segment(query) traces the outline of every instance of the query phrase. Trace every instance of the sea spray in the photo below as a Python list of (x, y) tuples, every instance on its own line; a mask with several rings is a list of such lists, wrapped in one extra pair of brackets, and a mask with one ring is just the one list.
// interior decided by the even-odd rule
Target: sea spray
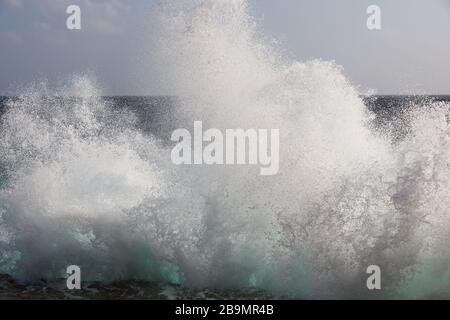
[[(423, 295), (444, 294), (447, 284), (449, 256), (445, 244), (448, 240), (448, 197), (441, 194), (448, 191), (449, 172), (448, 161), (444, 160), (448, 152), (448, 105), (426, 101), (412, 108), (414, 114), (404, 115), (404, 122), (397, 122), (410, 134), (400, 143), (394, 131), (374, 125), (374, 117), (364, 104), (358, 91), (343, 74), (342, 69), (333, 62), (311, 61), (303, 63), (286, 59), (262, 37), (254, 20), (248, 13), (248, 2), (240, 0), (203, 1), (162, 1), (156, 21), (161, 43), (160, 59), (165, 68), (162, 79), (181, 100), (174, 119), (186, 126), (197, 118), (216, 128), (250, 127), (255, 128), (280, 127), (280, 173), (269, 179), (259, 179), (254, 172), (222, 169), (204, 171), (194, 168), (202, 178), (191, 183), (214, 203), (216, 228), (222, 242), (227, 244), (234, 264), (256, 261), (251, 274), (243, 275), (243, 279), (251, 278), (253, 284), (272, 290), (297, 296), (330, 297), (376, 297), (365, 288), (366, 268), (372, 264), (379, 264), (383, 269), (384, 290), (378, 297), (396, 296), (399, 287), (418, 276), (424, 252), (434, 252), (427, 262), (436, 261), (443, 273), (434, 275), (444, 283), (424, 291)], [(428, 196), (437, 192), (431, 188), (439, 189), (440, 199)], [(219, 279), (222, 269), (215, 267), (215, 279)], [(229, 284), (228, 278), (212, 284)], [(406, 165), (405, 158), (414, 158)], [(234, 267), (243, 273), (246, 268)], [(217, 265), (226, 264), (222, 259)], [(433, 225), (429, 219), (437, 219)]]
[[(159, 63), (165, 67), (161, 80), (178, 99), (170, 125), (180, 128), (189, 128), (196, 119), (213, 128), (280, 128), (280, 167), (277, 175), (265, 177), (258, 174), (257, 168), (212, 166), (174, 166), (170, 160), (170, 149), (165, 142), (140, 130), (132, 113), (114, 108), (98, 96), (102, 94), (88, 77), (76, 77), (64, 88), (54, 93), (45, 89), (31, 90), (8, 103), (8, 109), (1, 119), (0, 162), (8, 178), (0, 193), (0, 258), (2, 270), (25, 282), (43, 278), (54, 280), (71, 264), (80, 265), (87, 280), (139, 279), (177, 283), (193, 288), (229, 289), (260, 288), (279, 295), (300, 298), (449, 297), (449, 191), (450, 187), (448, 105), (428, 101), (413, 107), (403, 122), (408, 126), (400, 140), (389, 128), (376, 126), (359, 93), (335, 63), (320, 61), (296, 62), (285, 58), (261, 36), (244, 0), (240, 0), (162, 1), (158, 7), (155, 31), (159, 37)], [(379, 265), (382, 271), (382, 292), (369, 292), (365, 285), (367, 266)]]
[[(30, 90), (16, 99), (11, 99), (1, 120), (1, 159), (9, 180), (0, 192), (2, 241), (2, 269), (8, 271), (21, 281), (33, 281), (41, 278), (53, 280), (65, 274), (61, 273), (68, 264), (79, 264), (83, 269), (84, 279), (108, 281), (122, 278), (179, 281), (176, 267), (158, 253), (157, 242), (151, 242), (149, 237), (158, 235), (135, 233), (142, 223), (136, 221), (139, 207), (147, 201), (156, 206), (167, 199), (171, 180), (164, 177), (163, 166), (167, 166), (162, 149), (153, 138), (142, 134), (135, 126), (135, 116), (123, 110), (113, 109), (99, 97), (99, 92), (88, 78), (82, 76), (72, 79), (69, 85), (55, 92), (42, 88), (37, 91)], [(151, 219), (152, 206), (148, 206), (148, 213), (139, 219)], [(177, 229), (176, 222), (170, 221), (170, 226), (165, 231), (170, 232), (172, 227)], [(169, 222), (161, 218), (160, 227)], [(165, 219), (171, 219), (169, 213)]]

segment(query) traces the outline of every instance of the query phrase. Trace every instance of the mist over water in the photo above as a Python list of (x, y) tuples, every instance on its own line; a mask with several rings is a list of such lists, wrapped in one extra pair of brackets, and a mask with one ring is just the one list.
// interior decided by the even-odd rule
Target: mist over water
[[(412, 106), (397, 119), (386, 125), (377, 125), (355, 86), (345, 76), (341, 67), (332, 62), (316, 61), (297, 62), (286, 59), (259, 31), (245, 0), (173, 0), (160, 2), (155, 22), (160, 62), (165, 67), (160, 79), (177, 98), (177, 105), (167, 125), (191, 129), (195, 120), (202, 120), (205, 128), (280, 128), (280, 170), (276, 176), (260, 176), (255, 166), (174, 166), (170, 160), (170, 147), (164, 139), (140, 129), (134, 112), (112, 106), (113, 102), (102, 99), (99, 87), (89, 76), (78, 76), (69, 80), (67, 86), (54, 92), (42, 86), (28, 89), (17, 99), (10, 99), (0, 125), (0, 164), (3, 174), (0, 193), (0, 271), (25, 282), (63, 277), (67, 265), (75, 264), (81, 267), (84, 280), (140, 279), (179, 284), (194, 288), (237, 289), (256, 287), (280, 296), (300, 298), (395, 298), (450, 297), (450, 263), (450, 173), (449, 104), (426, 99)], [(381, 266), (383, 291), (376, 293), (366, 289), (366, 268), (373, 264)]]

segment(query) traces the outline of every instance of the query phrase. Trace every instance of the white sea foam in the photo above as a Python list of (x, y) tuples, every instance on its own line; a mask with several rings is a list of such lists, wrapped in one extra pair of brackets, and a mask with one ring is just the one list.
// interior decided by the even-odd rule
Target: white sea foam
[[(55, 94), (79, 96), (83, 98), (63, 103), (57, 98), (42, 98), (52, 93), (44, 89), (32, 90), (11, 103), (1, 125), (0, 160), (9, 173), (8, 185), (0, 191), (2, 268), (22, 280), (56, 277), (68, 264), (79, 264), (87, 277), (106, 281), (117, 278), (180, 282), (184, 285), (215, 288), (240, 288), (252, 286), (295, 297), (432, 297), (449, 296), (450, 187), (448, 105), (430, 102), (418, 105), (407, 115), (407, 135), (399, 141), (393, 139), (389, 130), (377, 130), (371, 126), (372, 115), (361, 100), (359, 93), (335, 63), (320, 61), (296, 62), (285, 58), (261, 36), (244, 0), (161, 1), (155, 21), (159, 38), (160, 63), (165, 67), (161, 80), (180, 99), (172, 121), (189, 128), (196, 119), (213, 128), (280, 128), (280, 166), (278, 175), (267, 177), (258, 175), (257, 169), (246, 167), (200, 166), (175, 167), (170, 160), (170, 149), (136, 128), (133, 114), (110, 108), (88, 77), (77, 77)], [(365, 269), (372, 264), (380, 265), (383, 273), (383, 291), (377, 295), (367, 291)]]

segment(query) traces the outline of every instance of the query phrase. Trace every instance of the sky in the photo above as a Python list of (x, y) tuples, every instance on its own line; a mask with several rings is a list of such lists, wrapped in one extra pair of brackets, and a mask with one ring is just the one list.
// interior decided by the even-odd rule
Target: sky
[[(373, 90), (379, 94), (450, 94), (450, 0), (249, 0), (251, 13), (260, 23), (260, 28), (267, 37), (277, 39), (286, 54), (297, 60), (317, 59), (332, 60), (343, 66), (346, 75), (363, 90)], [(68, 76), (88, 70), (95, 75), (107, 95), (153, 95), (168, 94), (161, 91), (151, 69), (146, 69), (147, 76), (145, 81), (140, 81), (143, 67), (152, 65), (142, 50), (143, 44), (151, 50), (152, 45), (149, 33), (152, 5), (157, 0), (0, 0), (0, 95), (15, 94), (18, 89), (41, 79), (47, 79), (51, 83), (63, 82)], [(66, 29), (66, 7), (71, 4), (78, 4), (82, 10), (82, 29), (75, 32)], [(367, 30), (367, 6), (377, 4), (381, 10), (381, 30)]]

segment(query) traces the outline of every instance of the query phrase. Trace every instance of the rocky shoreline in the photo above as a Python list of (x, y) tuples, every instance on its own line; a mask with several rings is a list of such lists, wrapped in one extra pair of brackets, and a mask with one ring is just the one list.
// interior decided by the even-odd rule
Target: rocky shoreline
[[(110, 284), (106, 284), (95, 282), (84, 284), (81, 290), (69, 290), (62, 285), (50, 284), (44, 281), (40, 281), (32, 284), (22, 284), (16, 281), (9, 275), (0, 274), (0, 300), (117, 300), (121, 299), (130, 300), (176, 300), (180, 299), (197, 300), (213, 300), (244, 299), (248, 300), (271, 299), (275, 299), (271, 295), (255, 289), (237, 290), (194, 290), (185, 288), (181, 286), (140, 281), (118, 281)], [(60, 282), (65, 285), (65, 280)]]

